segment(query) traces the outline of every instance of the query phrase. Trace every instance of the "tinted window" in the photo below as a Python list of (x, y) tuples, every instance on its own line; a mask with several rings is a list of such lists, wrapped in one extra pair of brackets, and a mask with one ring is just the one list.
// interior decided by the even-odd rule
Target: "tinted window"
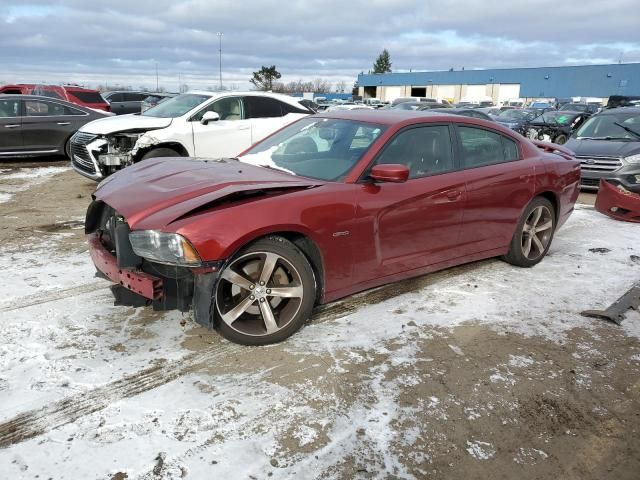
[(42, 102), (44, 101), (27, 100), (25, 103), (25, 108), (26, 116), (54, 116), (71, 115), (70, 109), (69, 109), (62, 105), (56, 103)]
[(20, 102), (19, 100), (7, 99), (2, 99), (0, 102), (0, 118), (4, 118), (17, 117), (19, 116)]
[(450, 171), (454, 169), (449, 130), (448, 126), (429, 126), (425, 127), (412, 128), (399, 133), (385, 148), (373, 164), (403, 164), (409, 168), (409, 179), (417, 178)]
[(222, 98), (214, 102), (198, 112), (190, 119), (193, 121), (200, 121), (205, 113), (210, 111), (218, 113), (220, 120), (240, 120), (243, 118), (242, 113), (242, 108), (241, 99), (238, 97), (225, 97), (227, 98)]
[(119, 102), (123, 101), (124, 95), (123, 93), (111, 93), (107, 95), (106, 94), (106, 99), (110, 102)]
[(283, 115), (286, 115), (288, 113), (297, 113), (308, 114), (311, 112), (310, 111), (306, 109), (301, 105), (300, 107), (296, 107), (283, 102), (279, 102), (281, 105), (283, 111)]
[(519, 158), (518, 148), (516, 142), (500, 134), (483, 129), (470, 127), (459, 126), (458, 129), (460, 139), (462, 163), (464, 168), (470, 168), (506, 162), (515, 160)]
[(99, 92), (95, 91), (67, 91), (68, 95), (75, 97), (81, 101), (87, 103), (104, 103), (104, 99), (101, 96)]
[(125, 101), (141, 101), (149, 95), (145, 93), (125, 93)]
[(281, 117), (288, 112), (283, 112), (282, 103), (275, 99), (267, 97), (251, 96), (245, 97), (245, 102), (247, 113), (247, 118), (260, 118)]

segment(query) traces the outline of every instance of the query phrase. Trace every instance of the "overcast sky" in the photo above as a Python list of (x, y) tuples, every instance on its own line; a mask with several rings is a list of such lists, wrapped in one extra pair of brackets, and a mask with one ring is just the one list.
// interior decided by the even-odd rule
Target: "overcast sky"
[(222, 32), (223, 84), (248, 89), (251, 72), (263, 65), (276, 65), (284, 82), (321, 77), (336, 82), (343, 80), (351, 86), (360, 72), (367, 72), (383, 47), (390, 51), (394, 71), (455, 69), (609, 63), (640, 61), (640, 36), (638, 32), (638, 0), (534, 0), (505, 2), (474, 0), (323, 0), (60, 0), (56, 1), (0, 0), (0, 82), (74, 82), (94, 86), (104, 83), (156, 87), (155, 69), (158, 64), (160, 84), (169, 90), (177, 90), (179, 77), (192, 88), (218, 85), (218, 32)]

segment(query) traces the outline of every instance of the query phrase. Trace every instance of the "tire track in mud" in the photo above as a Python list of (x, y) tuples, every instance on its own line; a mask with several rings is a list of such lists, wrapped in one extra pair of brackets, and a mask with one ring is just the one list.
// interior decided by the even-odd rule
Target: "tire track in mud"
[[(208, 351), (192, 353), (177, 361), (163, 361), (158, 365), (145, 369), (112, 382), (75, 395), (64, 398), (45, 407), (22, 413), (0, 424), (0, 448), (5, 448), (38, 436), (108, 407), (112, 403), (137, 395), (169, 383), (182, 376), (205, 368), (213, 362), (218, 362), (227, 355), (241, 353), (244, 349), (261, 347), (246, 347), (226, 342), (212, 346)], [(318, 308), (312, 317), (311, 324), (324, 323), (350, 314), (366, 306), (380, 303), (402, 294), (415, 292), (440, 281), (466, 273), (490, 262), (489, 260), (465, 265), (435, 273), (387, 285), (349, 297), (347, 299)], [(85, 288), (94, 285), (94, 289), (103, 288), (102, 284), (95, 284), (81, 286)], [(35, 303), (43, 303), (48, 300), (41, 299)], [(63, 291), (58, 291), (61, 299), (64, 295)]]
[(111, 284), (104, 281), (99, 281), (86, 284), (41, 292), (19, 298), (0, 305), (0, 312), (5, 312), (17, 310), (33, 306), (51, 302), (103, 289), (107, 289)]
[(5, 448), (11, 445), (25, 441), (72, 422), (80, 418), (103, 409), (116, 402), (153, 389), (166, 384), (185, 374), (205, 368), (212, 362), (216, 361), (232, 352), (238, 352), (243, 348), (237, 345), (227, 343), (218, 345), (208, 352), (191, 354), (179, 360), (169, 362), (165, 361), (159, 364), (110, 383), (79, 394), (64, 398), (45, 407), (20, 414), (9, 420), (0, 424), (0, 448)]

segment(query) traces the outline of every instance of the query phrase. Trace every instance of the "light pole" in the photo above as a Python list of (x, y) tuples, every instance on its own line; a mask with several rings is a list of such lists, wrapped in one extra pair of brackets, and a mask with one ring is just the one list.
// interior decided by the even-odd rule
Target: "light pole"
[(218, 36), (219, 40), (219, 87), (221, 91), (223, 86), (222, 83), (222, 38), (224, 34), (221, 32), (217, 32), (216, 35)]

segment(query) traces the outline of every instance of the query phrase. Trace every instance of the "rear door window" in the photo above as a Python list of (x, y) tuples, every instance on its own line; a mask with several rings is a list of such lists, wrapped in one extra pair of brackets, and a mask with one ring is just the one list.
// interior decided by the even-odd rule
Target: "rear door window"
[(32, 100), (25, 100), (25, 112), (27, 117), (59, 116), (70, 115), (71, 113), (70, 109), (61, 104), (49, 102)]
[(283, 111), (282, 102), (272, 98), (256, 96), (248, 96), (244, 98), (247, 112), (247, 118), (265, 118), (280, 117), (289, 112)]
[(457, 129), (460, 142), (461, 158), (463, 168), (473, 168), (488, 165), (513, 161), (519, 159), (519, 150), (516, 142), (498, 133), (485, 129), (463, 126), (458, 126)]

